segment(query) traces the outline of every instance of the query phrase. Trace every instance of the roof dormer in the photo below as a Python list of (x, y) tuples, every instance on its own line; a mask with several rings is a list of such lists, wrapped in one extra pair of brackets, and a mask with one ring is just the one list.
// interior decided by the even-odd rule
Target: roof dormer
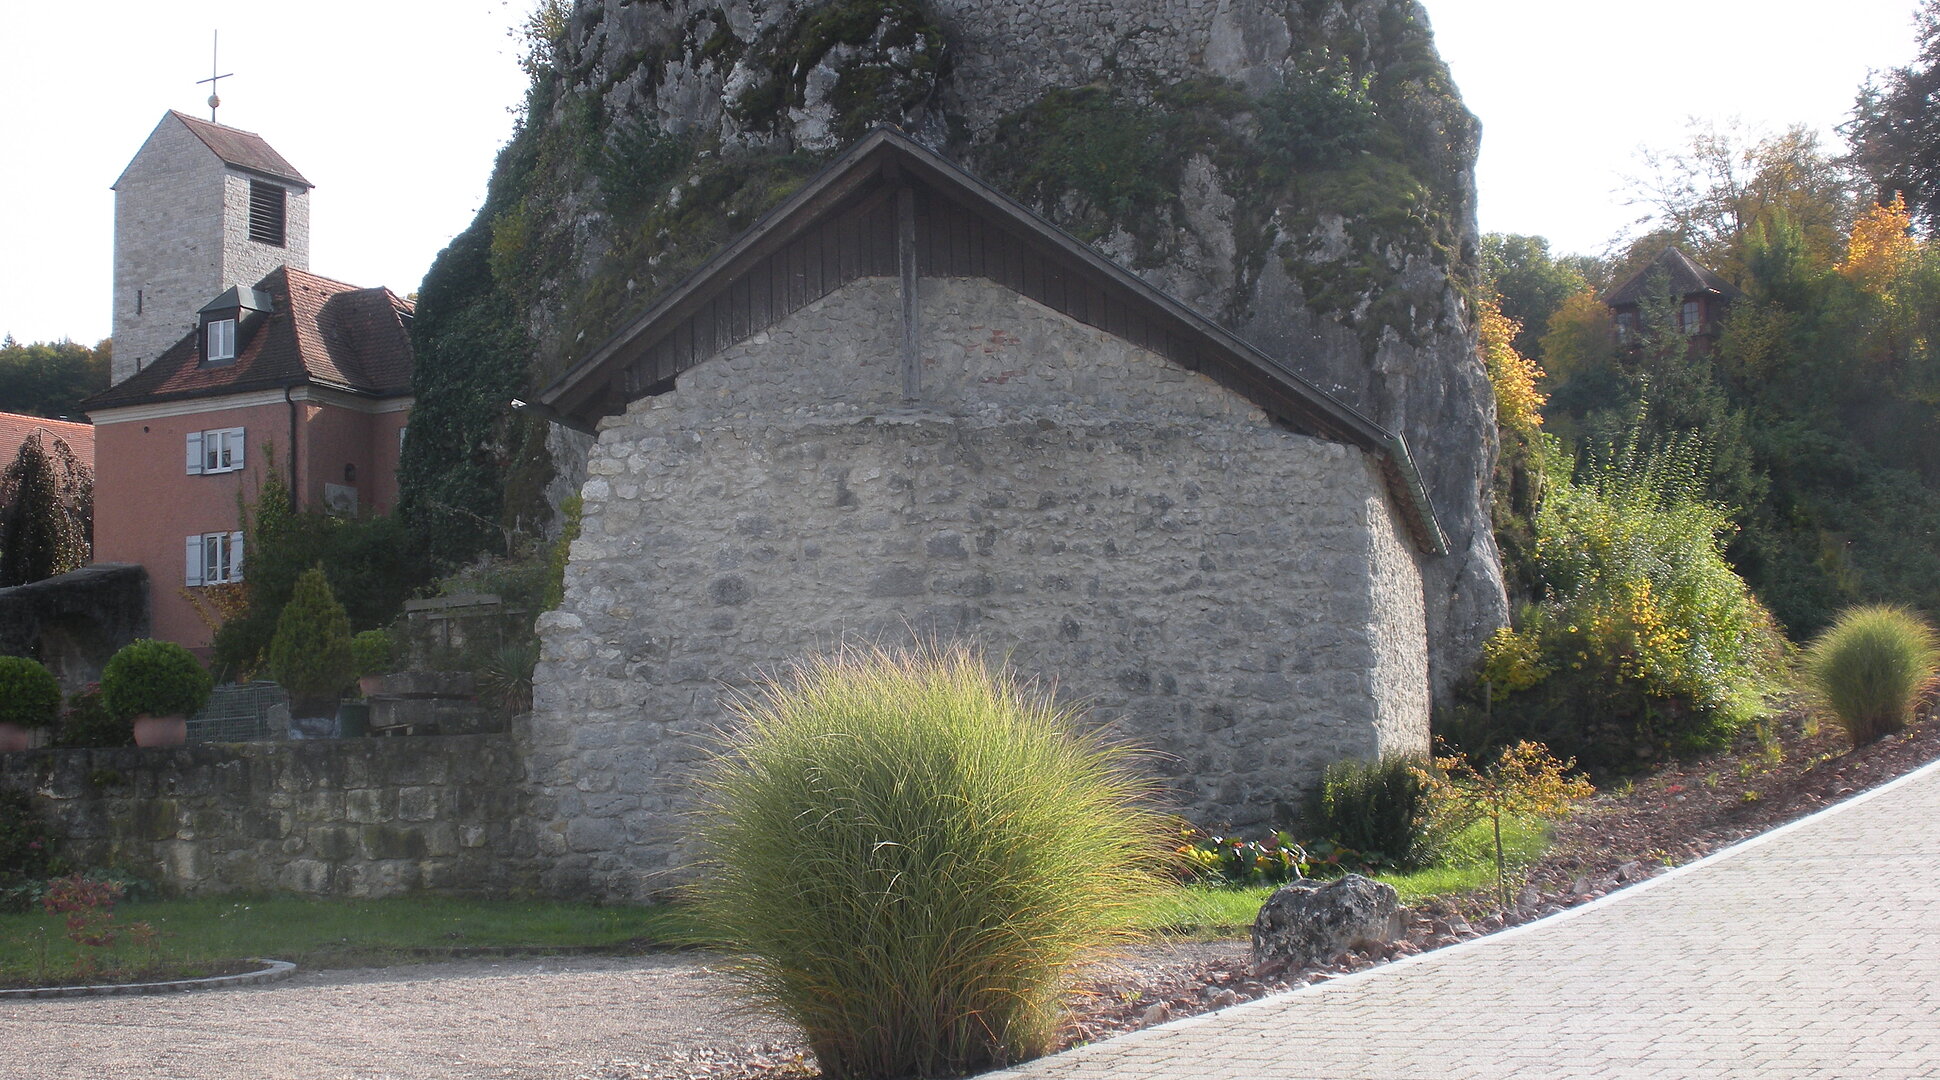
[(233, 285), (199, 311), (200, 367), (212, 367), (234, 363), (244, 347), (247, 337), (273, 305), (269, 295), (257, 289)]

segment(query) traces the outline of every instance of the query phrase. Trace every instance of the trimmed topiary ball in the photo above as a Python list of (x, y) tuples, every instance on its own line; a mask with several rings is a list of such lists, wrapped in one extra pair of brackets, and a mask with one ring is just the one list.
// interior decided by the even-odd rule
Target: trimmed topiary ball
[(1080, 718), (958, 648), (920, 653), (852, 652), (812, 661), (734, 708), (743, 725), (705, 769), (697, 825), (701, 859), (691, 897), (715, 937), (739, 956), (735, 970), (755, 1006), (799, 1025), (826, 1077), (963, 1076), (1050, 1049), (1062, 1018), (1064, 981), (1074, 965), (1121, 936), (1167, 857), (1168, 819), (1143, 806), (1153, 786), (1134, 773), (1135, 753), (1080, 729)]
[(190, 715), (205, 705), (213, 689), (213, 678), (188, 650), (171, 642), (143, 639), (130, 643), (114, 655), (104, 668), (101, 681), (101, 701), (115, 719), (126, 719), (142, 714), (157, 716)]
[(1856, 747), (1903, 729), (1910, 720), (1917, 696), (1940, 664), (1940, 636), (1920, 615), (1906, 608), (1882, 605), (1847, 609), (1809, 648), (1804, 659), (1808, 684), (1819, 705), (1836, 718)]
[(57, 680), (45, 666), (29, 658), (0, 655), (0, 723), (12, 723), (24, 728), (36, 729), (51, 726), (58, 717), (62, 694)]

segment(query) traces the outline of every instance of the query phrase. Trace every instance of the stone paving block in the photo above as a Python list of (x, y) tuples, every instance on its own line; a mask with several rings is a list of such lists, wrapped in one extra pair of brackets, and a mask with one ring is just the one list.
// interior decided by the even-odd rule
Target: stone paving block
[(987, 1080), (1108, 1076), (1116, 1080), (1184, 1080), (1207, 1077), (1451, 1080), (1458, 1077), (1626, 1079), (1940, 1077), (1940, 816), (1940, 762), (1901, 781), (1746, 845), (1541, 923), (1263, 1001), (1115, 1039), (989, 1075)]

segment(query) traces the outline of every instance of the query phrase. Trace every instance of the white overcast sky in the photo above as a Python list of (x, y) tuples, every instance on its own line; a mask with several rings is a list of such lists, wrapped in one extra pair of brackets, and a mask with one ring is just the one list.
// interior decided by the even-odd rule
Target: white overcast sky
[[(522, 20), (532, 0), (334, 0), (324, 5), (231, 0), (96, 0), (88, 5), (10, 3), (0, 21), (12, 46), (0, 71), (0, 153), (0, 330), (24, 341), (70, 338), (90, 344), (109, 333), (112, 205), (109, 187), (167, 108), (205, 116), (211, 29), (221, 30), (222, 122), (261, 134), (312, 181), (312, 269), (351, 282), (413, 292), (436, 253), (472, 219), (524, 88), (509, 29)], [(1547, 235), (1558, 252), (1599, 253), (1639, 212), (1623, 205), (1622, 178), (1641, 172), (1637, 148), (1676, 146), (1691, 116), (1721, 122), (1734, 117), (1771, 131), (1799, 121), (1823, 130), (1830, 145), (1866, 72), (1911, 60), (1913, 0), (1711, 0), (1639, 0), (1593, 5), (1571, 0), (1425, 0), (1442, 54), (1485, 132), (1478, 176), (1482, 229)]]

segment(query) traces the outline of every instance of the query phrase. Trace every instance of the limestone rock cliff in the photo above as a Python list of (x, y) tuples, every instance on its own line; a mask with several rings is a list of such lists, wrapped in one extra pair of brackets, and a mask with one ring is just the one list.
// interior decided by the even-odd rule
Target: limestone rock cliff
[[(1469, 297), (1475, 266), (1473, 163), (1479, 133), (1436, 54), (1424, 10), (1411, 0), (580, 0), (535, 53), (527, 118), (501, 159), (488, 206), (432, 272), (421, 307), (431, 343), (482, 290), (516, 312), (532, 382), (543, 380), (600, 342), (617, 320), (676, 281), (873, 124), (894, 123), (1297, 369), (1409, 440), (1453, 550), (1425, 566), (1434, 687), (1460, 677), (1507, 610), (1499, 562), (1489, 526), (1487, 486), (1496, 445), (1491, 389), (1476, 355)], [(472, 324), (460, 318), (456, 338), (477, 350)]]

